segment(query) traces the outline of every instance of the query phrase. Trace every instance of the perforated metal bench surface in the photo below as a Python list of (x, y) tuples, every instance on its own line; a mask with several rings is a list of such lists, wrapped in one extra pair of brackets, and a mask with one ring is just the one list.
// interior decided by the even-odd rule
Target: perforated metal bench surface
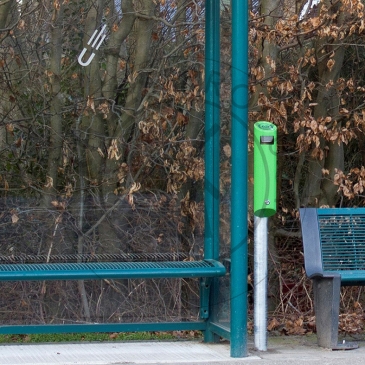
[(309, 208), (301, 208), (300, 212), (306, 271), (309, 277), (320, 276), (325, 276), (331, 273), (336, 273), (340, 275), (342, 285), (349, 285), (361, 282), (365, 282), (365, 208), (327, 208), (323, 209)]
[(0, 264), (0, 281), (58, 280), (105, 279), (127, 279), (150, 278), (182, 278), (205, 277), (215, 277), (225, 275), (226, 271), (225, 267), (219, 262), (214, 260), (203, 260), (199, 261), (178, 261), (156, 262), (108, 262), (64, 263), (4, 264)]
[(346, 350), (358, 348), (357, 343), (347, 342), (338, 343), (338, 334), (340, 299), (341, 286), (348, 285), (365, 285), (365, 208), (327, 208), (323, 209), (309, 208), (302, 208), (300, 212), (301, 226), (304, 252), (306, 275), (313, 280), (314, 306), (316, 319), (317, 337), (318, 344), (322, 347), (337, 350)]

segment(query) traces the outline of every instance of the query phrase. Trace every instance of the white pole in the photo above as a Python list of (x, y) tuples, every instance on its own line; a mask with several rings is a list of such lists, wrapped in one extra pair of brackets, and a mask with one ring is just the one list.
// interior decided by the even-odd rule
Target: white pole
[(267, 351), (267, 293), (268, 271), (268, 217), (259, 217), (255, 216), (254, 219), (254, 341), (256, 349), (260, 351)]

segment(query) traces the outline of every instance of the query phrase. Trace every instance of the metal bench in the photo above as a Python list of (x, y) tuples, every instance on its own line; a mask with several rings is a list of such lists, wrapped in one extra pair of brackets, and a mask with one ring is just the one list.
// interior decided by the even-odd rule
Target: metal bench
[(365, 208), (326, 208), (322, 209), (310, 208), (301, 208), (300, 213), (306, 275), (313, 280), (314, 302), (318, 342), (320, 346), (333, 349), (351, 349), (359, 347), (354, 343), (338, 343), (338, 334), (340, 291), (340, 286), (350, 286), (365, 285)]
[[(34, 256), (28, 256), (8, 257), (0, 256), (0, 281), (32, 281), (55, 280), (90, 280), (113, 279), (148, 279), (171, 278), (200, 278), (201, 296), (200, 316), (201, 320), (209, 318), (209, 302), (211, 283), (212, 278), (226, 275), (226, 269), (220, 261), (212, 260), (189, 261), (184, 255), (179, 254), (135, 254), (123, 254), (121, 255), (109, 255), (109, 261), (97, 262), (105, 257), (94, 255), (80, 255), (52, 256), (47, 258), (49, 262), (40, 264), (42, 257)], [(187, 322), (137, 323), (96, 324), (56, 325), (0, 325), (0, 334), (58, 333), (71, 332), (110, 332), (117, 331), (121, 332), (130, 331), (187, 330), (191, 329), (206, 330), (205, 322)], [(69, 256), (76, 262), (69, 262)], [(160, 261), (166, 259), (170, 261)]]

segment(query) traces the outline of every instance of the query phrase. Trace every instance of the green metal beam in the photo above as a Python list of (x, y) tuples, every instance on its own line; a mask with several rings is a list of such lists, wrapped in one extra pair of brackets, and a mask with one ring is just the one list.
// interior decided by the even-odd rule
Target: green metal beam
[[(205, 180), (204, 185), (205, 207), (205, 231), (204, 258), (218, 260), (219, 256), (220, 194), (219, 184), (220, 180), (220, 69), (220, 0), (210, 0), (205, 2), (206, 22), (205, 63)], [(219, 289), (219, 280), (214, 278), (210, 281), (209, 300), (209, 315), (207, 318), (207, 322), (215, 321), (219, 307), (218, 299)], [(220, 339), (213, 331), (210, 331), (208, 325), (208, 329), (204, 334), (204, 340), (207, 342), (214, 342)], [(204, 291), (201, 290), (201, 297), (204, 298)]]
[(62, 333), (77, 333), (108, 332), (137, 332), (160, 331), (173, 331), (196, 330), (206, 330), (206, 322), (160, 322), (158, 323), (154, 322), (152, 323), (126, 323), (94, 324), (66, 324), (44, 325), (10, 325), (0, 326), (0, 334), (39, 334)]
[(205, 183), (204, 187), (205, 199), (205, 244), (204, 251), (206, 259), (219, 259), (219, 205), (220, 199), (219, 195), (220, 153), (220, 49), (220, 5), (219, 0), (206, 1), (206, 34), (205, 57)]
[(208, 326), (210, 331), (214, 332), (215, 333), (221, 337), (226, 339), (229, 340), (230, 340), (231, 337), (230, 332), (230, 328), (229, 323), (218, 323), (210, 322)]
[(231, 108), (232, 120), (232, 165), (231, 220), (231, 357), (248, 357), (247, 350), (247, 280), (248, 252), (247, 248), (248, 238), (248, 203), (247, 198), (248, 166), (248, 0), (231, 0), (232, 12), (232, 104)]

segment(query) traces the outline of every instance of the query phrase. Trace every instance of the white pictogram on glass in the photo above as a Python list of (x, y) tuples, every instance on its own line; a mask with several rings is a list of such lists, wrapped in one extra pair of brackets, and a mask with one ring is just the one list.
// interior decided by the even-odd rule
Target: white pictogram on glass
[[(87, 46), (91, 44), (91, 48), (96, 50), (97, 51), (106, 37), (106, 33), (104, 33), (106, 29), (106, 25), (104, 25), (100, 31), (96, 30), (95, 30), (87, 44)], [(90, 64), (93, 59), (95, 55), (93, 51), (87, 61), (84, 62), (82, 59), (87, 51), (87, 50), (88, 49), (84, 48), (78, 58), (78, 61), (81, 66), (86, 66)]]

